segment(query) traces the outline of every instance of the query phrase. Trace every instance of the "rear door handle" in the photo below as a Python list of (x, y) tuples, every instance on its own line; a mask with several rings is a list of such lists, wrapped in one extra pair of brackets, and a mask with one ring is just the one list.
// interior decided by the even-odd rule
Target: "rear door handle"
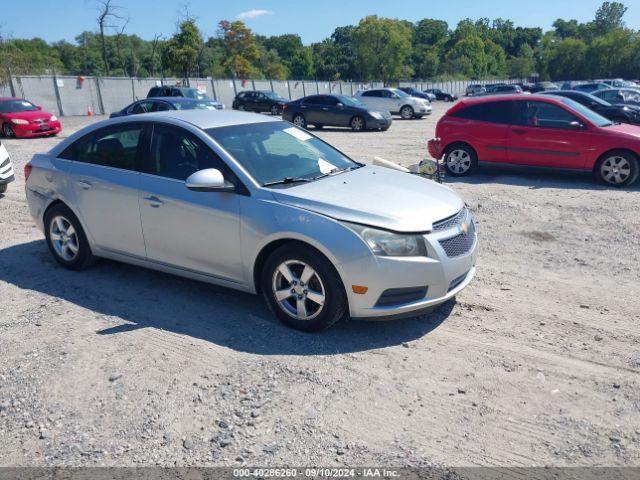
[(328, 108), (327, 107), (323, 107), (322, 110), (324, 111), (328, 111)]
[(523, 129), (513, 128), (512, 131), (513, 133), (521, 135), (527, 133), (527, 130)]
[(79, 180), (77, 183), (81, 188), (85, 190), (89, 190), (92, 186), (92, 183), (88, 181), (84, 180)]
[(156, 208), (157, 208), (164, 204), (164, 202), (157, 197), (152, 195), (150, 196), (145, 196), (144, 199), (145, 200), (149, 203), (151, 207)]

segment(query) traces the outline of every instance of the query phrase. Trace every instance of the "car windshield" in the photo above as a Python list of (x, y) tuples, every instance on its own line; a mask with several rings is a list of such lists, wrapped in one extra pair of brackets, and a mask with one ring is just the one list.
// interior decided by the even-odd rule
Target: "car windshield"
[(311, 181), (330, 174), (359, 167), (360, 165), (326, 143), (287, 122), (279, 121), (237, 125), (208, 129), (207, 134), (217, 142), (246, 169), (257, 182), (263, 185), (275, 182), (292, 183), (296, 181)]
[(400, 97), (409, 97), (410, 95), (398, 89), (391, 89), (392, 92), (396, 94)]
[(11, 100), (0, 102), (0, 112), (3, 113), (19, 112), (30, 111), (35, 111), (39, 109), (36, 106), (29, 102), (25, 100)]
[(336, 96), (337, 99), (346, 106), (350, 106), (362, 108), (367, 108), (366, 105), (354, 98), (345, 96)]
[(263, 91), (264, 95), (271, 99), (278, 100), (284, 99), (280, 95), (272, 91)]
[(590, 109), (575, 101), (564, 97), (560, 100), (565, 104), (574, 110), (594, 124), (600, 127), (604, 127), (612, 125), (612, 122)]
[(174, 107), (178, 110), (189, 110), (193, 109), (210, 110), (216, 110), (215, 102), (208, 100), (196, 100), (192, 101), (177, 102), (173, 103)]

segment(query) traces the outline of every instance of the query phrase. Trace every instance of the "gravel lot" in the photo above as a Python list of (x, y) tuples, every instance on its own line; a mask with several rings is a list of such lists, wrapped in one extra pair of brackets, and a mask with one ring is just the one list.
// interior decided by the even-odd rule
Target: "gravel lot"
[[(640, 466), (640, 188), (616, 190), (602, 187), (587, 177), (490, 170), (465, 180), (446, 180), (469, 203), (477, 220), (481, 244), (477, 278), (458, 298), (427, 317), (384, 323), (346, 322), (318, 335), (304, 334), (283, 327), (270, 316), (261, 298), (105, 260), (86, 272), (67, 272), (54, 263), (38, 230), (32, 224), (24, 197), (22, 168), (34, 153), (48, 150), (58, 139), (4, 140), (16, 167), (17, 180), (0, 200), (0, 466), (55, 465), (377, 465)], [(426, 155), (426, 143), (447, 104), (439, 103), (429, 119), (395, 122), (387, 133), (355, 133), (325, 128), (319, 135), (354, 157), (369, 163), (376, 155), (412, 165)], [(63, 118), (64, 136), (99, 118)]]

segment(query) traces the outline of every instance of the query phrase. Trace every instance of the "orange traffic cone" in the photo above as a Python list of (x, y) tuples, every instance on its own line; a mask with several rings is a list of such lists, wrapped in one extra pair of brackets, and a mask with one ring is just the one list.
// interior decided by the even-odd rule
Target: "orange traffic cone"
[(91, 108), (92, 107), (88, 107), (87, 114), (87, 116), (93, 116), (93, 112)]

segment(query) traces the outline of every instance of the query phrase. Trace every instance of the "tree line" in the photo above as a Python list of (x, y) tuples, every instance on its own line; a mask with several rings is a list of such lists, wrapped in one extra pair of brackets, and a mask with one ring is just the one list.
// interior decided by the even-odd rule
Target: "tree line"
[(41, 39), (11, 39), (0, 36), (0, 81), (10, 74), (39, 74), (56, 72), (60, 74), (109, 76), (221, 77), (282, 79), (286, 78), (336, 80), (460, 79), (497, 77), (525, 78), (537, 74), (541, 80), (560, 80), (617, 77), (640, 79), (640, 32), (624, 25), (624, 16), (627, 9), (624, 3), (605, 1), (596, 12), (593, 21), (581, 23), (576, 20), (556, 19), (551, 30), (516, 26), (511, 20), (482, 18), (477, 20), (463, 19), (453, 29), (443, 20), (427, 18), (414, 22), (368, 15), (357, 24), (337, 27), (328, 39), (305, 46), (298, 34), (286, 34), (268, 37), (256, 34), (241, 21), (219, 21), (215, 35), (204, 39), (196, 19), (185, 12), (174, 34), (168, 38), (157, 35), (150, 41), (126, 32), (128, 21), (112, 0), (96, 0), (99, 8), (96, 31), (84, 31), (75, 38), (75, 42), (61, 41), (48, 43)]

